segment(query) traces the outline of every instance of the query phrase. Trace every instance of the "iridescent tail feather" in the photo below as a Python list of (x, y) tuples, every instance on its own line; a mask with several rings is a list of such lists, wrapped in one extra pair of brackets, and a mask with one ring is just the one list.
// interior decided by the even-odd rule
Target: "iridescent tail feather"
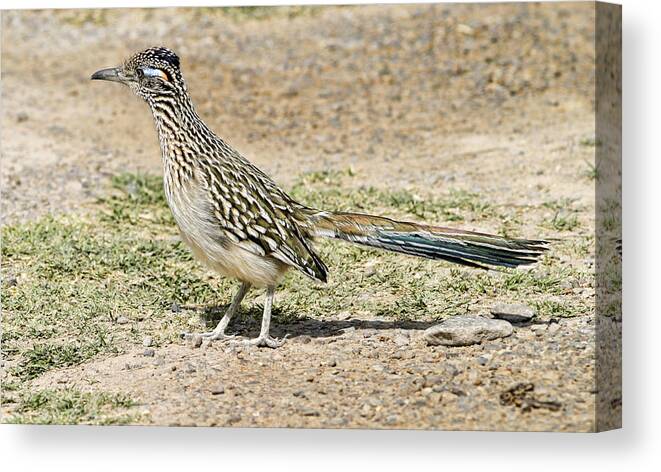
[(535, 263), (544, 252), (548, 250), (548, 242), (543, 240), (514, 239), (495, 235), (393, 220), (388, 218), (355, 213), (335, 212), (319, 212), (313, 218), (317, 236), (342, 240), (358, 244), (431, 259), (438, 259), (473, 267), (486, 268), (490, 266), (513, 267)]

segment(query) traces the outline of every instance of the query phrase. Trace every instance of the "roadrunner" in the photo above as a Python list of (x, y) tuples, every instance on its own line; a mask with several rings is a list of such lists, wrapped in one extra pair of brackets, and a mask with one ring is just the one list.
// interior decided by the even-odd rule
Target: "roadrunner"
[(213, 331), (200, 334), (213, 340), (229, 339), (225, 332), (246, 293), (254, 286), (267, 288), (259, 337), (242, 342), (277, 348), (284, 342), (268, 335), (275, 288), (289, 268), (295, 268), (314, 280), (326, 282), (328, 269), (312, 247), (313, 240), (318, 237), (330, 238), (411, 255), (482, 268), (493, 266), (515, 267), (533, 263), (547, 248), (545, 241), (508, 238), (487, 234), (392, 220), (388, 218), (355, 213), (328, 211), (312, 208), (293, 200), (268, 176), (252, 164), (213, 132), (196, 113), (180, 69), (180, 58), (168, 48), (154, 47), (135, 54), (118, 67), (99, 70), (90, 78), (123, 83), (147, 102), (152, 112), (160, 142), (164, 172), (165, 195), (184, 242), (189, 246), (197, 259), (213, 270), (241, 281), (241, 286), (223, 317)]

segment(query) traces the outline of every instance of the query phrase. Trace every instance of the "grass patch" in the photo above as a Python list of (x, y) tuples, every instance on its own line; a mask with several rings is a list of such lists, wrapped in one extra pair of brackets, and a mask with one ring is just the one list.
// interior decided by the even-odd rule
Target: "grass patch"
[(442, 197), (418, 194), (404, 189), (386, 190), (373, 187), (360, 187), (347, 191), (345, 184), (348, 178), (355, 176), (350, 168), (344, 172), (332, 171), (315, 172), (302, 175), (294, 185), (290, 193), (296, 199), (310, 206), (317, 208), (332, 209), (338, 211), (373, 212), (378, 211), (386, 216), (403, 217), (416, 220), (424, 220), (432, 224), (434, 223), (481, 220), (500, 216), (492, 206), (475, 193), (455, 189)]
[(600, 140), (599, 140), (594, 137), (585, 137), (587, 138), (582, 138), (579, 142), (580, 145), (586, 147), (598, 147), (602, 144)]
[[(163, 194), (160, 176), (124, 174), (113, 178), (109, 195), (98, 202), (98, 211), (86, 217), (74, 216), (45, 217), (33, 222), (2, 227), (2, 277), (14, 281), (3, 288), (2, 350), (7, 362), (7, 376), (3, 383), (16, 386), (15, 395), (28, 395), (28, 382), (54, 369), (74, 366), (102, 356), (122, 353), (140, 346), (145, 336), (152, 336), (155, 346), (179, 342), (179, 332), (205, 329), (201, 307), (207, 308), (228, 303), (238, 284), (210, 274), (195, 260), (180, 239)], [(504, 300), (538, 304), (540, 316), (568, 316), (589, 313), (585, 300), (563, 293), (563, 281), (571, 279), (575, 286), (591, 286), (591, 272), (559, 263), (557, 253), (589, 252), (595, 241), (585, 240), (579, 249), (567, 244), (559, 245), (536, 266), (528, 270), (481, 271), (330, 241), (318, 241), (317, 250), (330, 269), (329, 284), (312, 283), (295, 271), (289, 272), (276, 294), (275, 323), (306, 317), (329, 317), (348, 311), (358, 317), (381, 317), (396, 320), (432, 320), (454, 315), (487, 311), (494, 303)], [(450, 221), (477, 221), (476, 227), (487, 225), (498, 228), (503, 212), (473, 193), (456, 191), (432, 196), (411, 191), (352, 186), (354, 173), (348, 170), (340, 172), (329, 171), (301, 175), (291, 190), (292, 196), (305, 204), (328, 209), (361, 211), (410, 220), (422, 220), (443, 225)], [(94, 421), (93, 409), (102, 400), (79, 393), (58, 391), (36, 399), (20, 400), (26, 405), (42, 402), (42, 413), (34, 414), (28, 405), (22, 407), (24, 421)], [(252, 291), (246, 298), (240, 316), (250, 316), (258, 324), (262, 291)], [(545, 301), (551, 296), (564, 297), (561, 306)], [(566, 206), (566, 202), (556, 202), (538, 210)], [(557, 222), (553, 223), (569, 231), (577, 225)], [(55, 407), (60, 401), (72, 404), (70, 408)]]
[(585, 175), (587, 179), (591, 181), (595, 181), (599, 179), (600, 178), (600, 174), (598, 166), (591, 162), (587, 161), (584, 162), (586, 162), (587, 170), (585, 171)]
[(137, 416), (126, 412), (136, 404), (131, 398), (123, 394), (95, 393), (82, 392), (74, 389), (44, 390), (34, 393), (26, 393), (20, 396), (13, 414), (8, 420), (9, 423), (22, 424), (54, 424), (61, 425), (76, 424), (109, 425), (127, 424), (137, 421)]
[[(537, 311), (538, 315), (543, 318), (560, 318), (571, 317), (585, 314), (585, 311), (576, 312), (576, 306), (569, 303), (566, 303), (553, 300), (541, 300), (533, 303), (533, 305)], [(584, 307), (585, 310), (588, 307)]]
[(574, 214), (569, 214), (562, 212), (556, 212), (552, 218), (544, 220), (543, 225), (548, 228), (553, 229), (557, 231), (572, 231), (579, 227), (580, 223), (577, 216)]
[(19, 366), (14, 372), (20, 379), (29, 380), (35, 378), (54, 367), (67, 367), (79, 364), (101, 352), (103, 347), (107, 343), (103, 342), (98, 343), (92, 343), (81, 345), (76, 343), (64, 344), (34, 344), (23, 353)]

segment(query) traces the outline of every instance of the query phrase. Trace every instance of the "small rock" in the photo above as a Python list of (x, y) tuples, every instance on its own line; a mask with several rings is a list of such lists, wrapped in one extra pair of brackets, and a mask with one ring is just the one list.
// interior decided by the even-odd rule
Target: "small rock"
[(426, 377), (425, 378), (423, 384), (426, 387), (432, 387), (438, 384), (442, 384), (444, 383), (446, 379), (442, 376), (438, 375), (431, 375)]
[(148, 357), (154, 357), (155, 353), (155, 350), (152, 348), (148, 348), (144, 350), (143, 355), (143, 356)]
[(339, 417), (335, 417), (337, 418), (332, 418), (329, 422), (331, 425), (336, 426), (344, 426), (348, 424), (348, 420), (345, 418)]
[(458, 24), (456, 28), (456, 31), (461, 34), (468, 36), (473, 36), (475, 32), (473, 28), (468, 25), (464, 24)]
[(410, 339), (409, 337), (402, 334), (397, 334), (394, 338), (393, 340), (396, 345), (400, 347), (406, 346), (410, 344)]
[(399, 419), (397, 415), (391, 415), (387, 417), (385, 421), (385, 424), (390, 425), (392, 425), (398, 422)]
[(151, 347), (153, 344), (153, 339), (151, 336), (147, 336), (143, 339), (143, 343), (142, 343), (144, 347)]
[(543, 324), (538, 324), (540, 325), (535, 325), (530, 328), (537, 336), (540, 336), (544, 334), (547, 329), (547, 325)]
[(196, 372), (196, 369), (194, 365), (189, 363), (186, 366), (185, 371), (186, 373), (191, 374)]
[(212, 388), (211, 387), (210, 393), (213, 395), (221, 395), (225, 393), (225, 389), (224, 386), (220, 385), (219, 385)]
[(131, 321), (125, 316), (121, 315), (116, 318), (116, 323), (122, 325), (127, 324)]
[(202, 336), (198, 334), (194, 334), (190, 339), (190, 343), (191, 347), (195, 348), (199, 348), (202, 344), (203, 340)]
[(21, 123), (27, 121), (29, 118), (28, 114), (24, 112), (19, 112), (16, 118), (18, 123)]
[(534, 309), (527, 305), (518, 303), (516, 304), (509, 304), (501, 303), (496, 305), (491, 309), (491, 313), (495, 318), (505, 320), (514, 323), (523, 323), (528, 322), (534, 318), (536, 314)]
[(497, 338), (510, 336), (513, 330), (512, 325), (508, 322), (504, 320), (495, 320), (478, 317), (466, 316), (458, 316), (449, 319), (439, 324), (426, 329), (423, 334), (423, 339), (430, 345), (464, 346), (481, 343), (486, 340), (492, 340)]
[(241, 420), (241, 416), (239, 415), (231, 415), (227, 420), (229, 424), (233, 424), (238, 422)]
[(490, 358), (490, 356), (484, 355), (480, 355), (477, 360), (478, 364), (483, 366), (487, 364), (489, 362)]
[(550, 335), (554, 335), (555, 334), (560, 330), (561, 326), (561, 325), (557, 323), (553, 323), (548, 326), (547, 331)]

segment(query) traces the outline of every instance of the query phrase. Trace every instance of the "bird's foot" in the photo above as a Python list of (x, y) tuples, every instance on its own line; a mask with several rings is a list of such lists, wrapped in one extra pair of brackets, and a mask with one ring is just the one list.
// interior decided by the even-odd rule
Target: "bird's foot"
[(211, 332), (195, 333), (191, 333), (187, 332), (181, 333), (180, 337), (185, 340), (191, 340), (196, 336), (200, 336), (205, 339), (209, 339), (211, 341), (229, 341), (234, 339), (237, 337), (234, 335), (228, 335), (223, 332), (209, 331)]
[(233, 341), (236, 343), (242, 345), (250, 345), (260, 347), (267, 347), (275, 349), (284, 345), (286, 341), (287, 335), (281, 339), (274, 338), (269, 335), (261, 335), (256, 338), (240, 341)]

